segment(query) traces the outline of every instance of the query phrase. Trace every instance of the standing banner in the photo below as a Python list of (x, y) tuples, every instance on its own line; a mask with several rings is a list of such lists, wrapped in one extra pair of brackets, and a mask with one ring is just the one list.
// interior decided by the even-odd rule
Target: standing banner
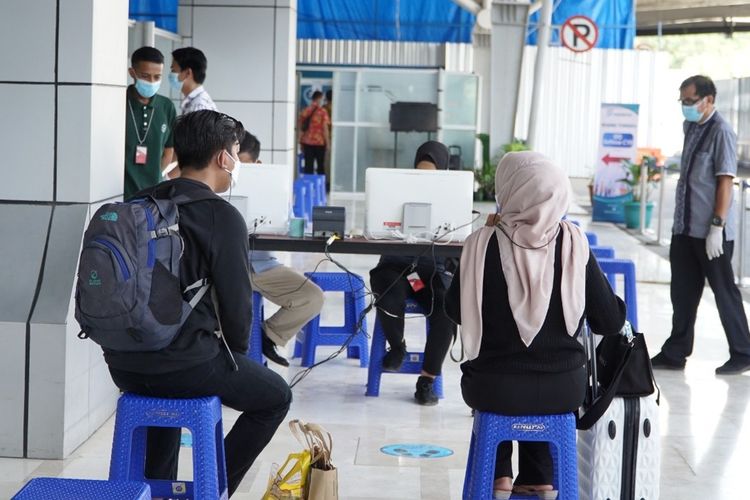
[(594, 180), (592, 220), (613, 222), (620, 223), (624, 222), (624, 203), (633, 199), (628, 185), (618, 181), (626, 176), (626, 171), (622, 164), (624, 160), (635, 161), (637, 156), (637, 150), (638, 104), (614, 104), (602, 103), (598, 152), (596, 164)]

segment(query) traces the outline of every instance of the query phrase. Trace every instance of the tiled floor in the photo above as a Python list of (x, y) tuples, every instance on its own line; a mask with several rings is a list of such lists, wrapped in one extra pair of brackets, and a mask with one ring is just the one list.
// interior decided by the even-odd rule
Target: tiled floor
[[(359, 368), (356, 360), (336, 359), (316, 369), (293, 390), (295, 399), (289, 417), (321, 423), (334, 435), (334, 462), (339, 468), (341, 499), (421, 499), (436, 500), (460, 498), (472, 419), (460, 396), (458, 363), (445, 360), (445, 397), (437, 407), (417, 407), (412, 398), (416, 376), (384, 375), (380, 398), (364, 397), (367, 370)], [(670, 499), (750, 498), (745, 482), (750, 455), (750, 418), (746, 409), (750, 400), (750, 376), (715, 377), (713, 370), (727, 359), (727, 347), (710, 290), (706, 290), (700, 305), (695, 350), (684, 373), (656, 372), (662, 392), (661, 417), (662, 443), (661, 498)], [(609, 224), (591, 224), (583, 211), (573, 209), (574, 217), (599, 236), (601, 244), (614, 246), (618, 256), (633, 259), (637, 264), (639, 317), (651, 351), (656, 352), (670, 330), (671, 312), (668, 283), (670, 278), (668, 262), (629, 234)], [(112, 419), (65, 461), (0, 459), (0, 498), (9, 498), (28, 478), (40, 475), (106, 479), (113, 423)], [(288, 454), (301, 448), (283, 425), (246, 477), (234, 498), (258, 500), (263, 494), (272, 462), (281, 463)], [(379, 448), (392, 443), (429, 443), (453, 449), (454, 455), (437, 459), (408, 459), (384, 455)], [(376, 261), (376, 257), (341, 256), (341, 262), (364, 277)], [(285, 255), (286, 262), (301, 270), (309, 269), (322, 257), (315, 255)], [(408, 321), (407, 343), (416, 347), (422, 340), (422, 320)], [(335, 316), (340, 298), (331, 298), (325, 314)], [(229, 429), (238, 414), (225, 409), (225, 429)], [(298, 359), (291, 368), (278, 371), (289, 378), (300, 369)], [(184, 449), (183, 469), (189, 469), (189, 449)], [(335, 270), (331, 263), (324, 263), (320, 270)], [(375, 317), (369, 317), (370, 330)]]

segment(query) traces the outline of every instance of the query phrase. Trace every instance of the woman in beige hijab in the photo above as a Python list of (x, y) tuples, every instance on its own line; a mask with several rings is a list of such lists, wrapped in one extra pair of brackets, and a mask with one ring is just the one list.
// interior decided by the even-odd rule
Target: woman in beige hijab
[[(498, 165), (495, 182), (499, 212), (488, 219), (488, 225), (470, 235), (464, 245), (460, 265), (446, 300), (449, 316), (462, 325), (461, 334), (468, 360), (462, 364), (462, 393), (467, 404), (476, 410), (508, 415), (553, 414), (576, 411), (583, 401), (586, 385), (585, 354), (576, 337), (585, 318), (597, 334), (617, 334), (625, 322), (625, 305), (613, 292), (590, 252), (585, 235), (578, 227), (563, 219), (569, 206), (570, 186), (566, 174), (544, 156), (530, 151), (506, 154)], [(519, 443), (519, 473), (514, 486), (511, 462), (512, 444), (507, 442), (499, 446), (496, 465), (495, 498), (508, 498), (512, 488), (518, 493), (552, 491), (553, 467), (547, 443), (525, 442)]]

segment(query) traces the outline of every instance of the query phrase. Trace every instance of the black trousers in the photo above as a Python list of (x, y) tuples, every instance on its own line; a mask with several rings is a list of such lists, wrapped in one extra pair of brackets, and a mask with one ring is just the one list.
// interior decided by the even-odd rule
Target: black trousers
[(714, 295), (721, 322), (729, 345), (730, 357), (734, 359), (750, 359), (750, 334), (741, 294), (735, 284), (731, 261), (734, 241), (723, 241), (724, 254), (709, 261), (705, 249), (706, 240), (682, 235), (672, 235), (670, 251), (670, 259), (672, 279), (670, 289), (671, 300), (673, 308), (672, 332), (660, 351), (669, 359), (676, 362), (683, 362), (692, 354), (695, 334), (695, 325), (698, 307), (707, 278)]
[[(321, 146), (302, 144), (304, 156), (304, 174), (312, 174), (316, 173), (320, 175), (325, 175), (325, 164), (326, 146)], [(314, 162), (316, 168), (313, 167)]]
[[(471, 368), (471, 361), (462, 365), (463, 376), (461, 382), (462, 394), (466, 404), (477, 410), (505, 415), (560, 414), (576, 411), (581, 405), (585, 395), (587, 380), (586, 367), (562, 373), (493, 373), (477, 372)], [(521, 485), (553, 484), (553, 465), (548, 442), (520, 441), (519, 446), (519, 473), (515, 483)], [(513, 477), (511, 458), (512, 454), (512, 442), (504, 441), (499, 445), (496, 458), (495, 478), (504, 477)]]
[[(234, 355), (239, 371), (233, 371), (227, 354), (223, 352), (212, 360), (191, 368), (167, 374), (149, 375), (133, 373), (109, 368), (115, 384), (122, 390), (147, 396), (169, 398), (191, 398), (217, 395), (225, 406), (243, 412), (224, 439), (228, 480), (228, 492), (231, 497), (257, 457), (269, 442), (287, 414), (292, 398), (289, 386), (278, 374), (238, 353)], [(151, 428), (147, 431), (146, 478), (176, 480), (181, 430), (177, 428)]]
[(422, 368), (425, 372), (436, 376), (441, 374), (442, 365), (456, 331), (455, 325), (446, 314), (445, 307), (446, 287), (439, 273), (433, 273), (429, 270), (424, 270), (420, 275), (426, 287), (415, 293), (405, 276), (398, 277), (404, 269), (394, 265), (380, 265), (370, 271), (371, 288), (378, 300), (376, 315), (381, 324), (387, 341), (391, 347), (400, 344), (404, 337), (406, 299), (410, 298), (416, 301), (427, 314), (430, 331), (426, 341)]

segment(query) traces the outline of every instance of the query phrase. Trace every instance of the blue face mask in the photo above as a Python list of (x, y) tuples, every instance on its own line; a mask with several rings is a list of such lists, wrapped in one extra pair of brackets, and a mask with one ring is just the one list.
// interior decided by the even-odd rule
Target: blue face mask
[(182, 86), (182, 82), (179, 79), (179, 73), (174, 72), (170, 72), (168, 78), (169, 78), (169, 82), (171, 86), (174, 90), (181, 90)]
[(682, 112), (684, 117), (687, 121), (694, 122), (699, 122), (703, 115), (703, 112), (699, 111), (698, 108), (701, 103), (704, 100), (702, 99), (692, 105), (682, 105)]
[(135, 86), (138, 93), (142, 96), (146, 98), (151, 98), (156, 94), (159, 89), (161, 84), (161, 80), (154, 82), (150, 82), (140, 79), (136, 79)]

